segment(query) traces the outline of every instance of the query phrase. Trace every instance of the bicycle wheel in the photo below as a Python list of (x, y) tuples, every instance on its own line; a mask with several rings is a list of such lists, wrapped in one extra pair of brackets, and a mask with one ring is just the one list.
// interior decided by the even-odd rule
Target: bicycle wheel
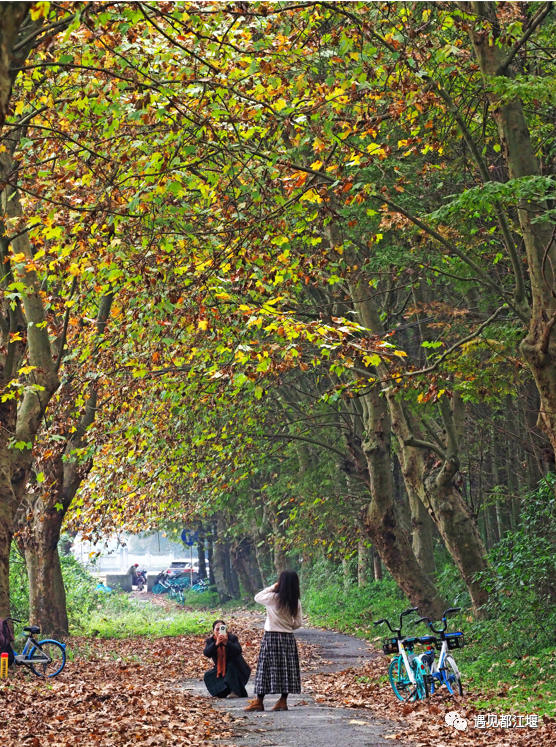
[[(30, 662), (30, 668), (36, 676), (43, 677), (52, 677), (56, 676), (63, 670), (66, 660), (66, 654), (64, 646), (58, 642), (53, 640), (45, 640), (39, 642), (39, 648), (35, 647), (31, 650), (28, 658)], [(31, 663), (34, 658), (42, 658), (43, 653), (47, 654), (51, 660), (48, 664), (39, 662), (35, 664)]]
[(412, 684), (406, 669), (405, 664), (401, 656), (393, 658), (389, 668), (389, 679), (394, 693), (399, 700), (406, 702), (414, 701), (417, 698), (416, 687)]
[(453, 657), (448, 654), (445, 659), (444, 666), (445, 683), (450, 693), (456, 695), (463, 696), (463, 687), (461, 681), (461, 675)]
[(429, 672), (425, 669), (425, 665), (418, 656), (412, 663), (417, 687), (417, 698), (421, 700), (428, 698), (430, 694), (428, 680), (426, 676)]

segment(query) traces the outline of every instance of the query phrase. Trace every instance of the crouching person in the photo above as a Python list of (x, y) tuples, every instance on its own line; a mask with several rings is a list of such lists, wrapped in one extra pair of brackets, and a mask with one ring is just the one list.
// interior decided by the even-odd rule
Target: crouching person
[(236, 635), (228, 631), (224, 621), (218, 620), (213, 623), (213, 635), (207, 639), (203, 655), (213, 660), (215, 666), (204, 674), (204, 681), (209, 692), (213, 697), (224, 698), (248, 697), (245, 687), (250, 677), (251, 669), (242, 657), (242, 648)]

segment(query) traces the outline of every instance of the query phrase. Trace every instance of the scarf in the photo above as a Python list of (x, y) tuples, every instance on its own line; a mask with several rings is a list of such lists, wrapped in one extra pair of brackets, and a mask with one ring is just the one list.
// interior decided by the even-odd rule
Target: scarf
[(217, 677), (224, 677), (226, 674), (226, 649), (225, 645), (221, 645), (217, 647)]

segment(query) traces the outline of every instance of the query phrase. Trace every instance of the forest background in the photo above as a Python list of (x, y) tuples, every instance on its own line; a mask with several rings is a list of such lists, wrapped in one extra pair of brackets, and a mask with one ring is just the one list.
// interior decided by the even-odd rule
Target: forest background
[(59, 548), (61, 531), (99, 540), (110, 533), (196, 525), (208, 548), (219, 602), (252, 593), (286, 567), (302, 568), (314, 619), (370, 635), (369, 619), (409, 602), (434, 617), (457, 602), (475, 633), (477, 674), (485, 678), (493, 658), (553, 652), (556, 590), (554, 490), (556, 431), (556, 301), (554, 20), (551, 3), (147, 3), (10, 3), (0, 5), (1, 240), (2, 273), (0, 439), (0, 617), (9, 613), (18, 556), (25, 560), (31, 618), (51, 633), (66, 634), (71, 626)]

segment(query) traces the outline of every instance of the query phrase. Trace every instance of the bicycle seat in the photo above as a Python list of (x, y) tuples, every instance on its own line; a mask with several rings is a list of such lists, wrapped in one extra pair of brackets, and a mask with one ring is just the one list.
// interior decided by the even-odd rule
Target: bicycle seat
[(23, 631), (27, 632), (33, 635), (40, 633), (40, 628), (41, 627), (32, 625), (33, 626), (28, 626), (23, 628)]

